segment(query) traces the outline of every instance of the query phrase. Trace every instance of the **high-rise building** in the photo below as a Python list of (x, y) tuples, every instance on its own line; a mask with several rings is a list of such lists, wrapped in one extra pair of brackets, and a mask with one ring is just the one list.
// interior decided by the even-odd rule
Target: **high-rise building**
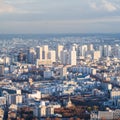
[(112, 53), (114, 57), (116, 57), (120, 58), (120, 46), (117, 44), (113, 46), (113, 48)]
[(100, 56), (101, 57), (105, 56), (104, 55), (103, 46), (99, 46)]
[(26, 54), (21, 51), (20, 52), (17, 57), (17, 61), (20, 62), (26, 62)]
[(109, 45), (104, 45), (103, 48), (104, 53), (103, 51), (104, 58), (105, 57), (110, 57), (111, 55), (111, 46)]
[[(55, 61), (55, 58), (53, 59), (53, 57), (55, 57), (55, 55), (54, 55), (55, 53), (52, 51), (53, 55), (49, 54), (50, 52), (49, 51), (48, 45), (45, 45), (41, 47), (40, 46), (37, 46), (37, 48), (36, 48), (36, 57), (37, 59), (36, 59), (36, 65), (38, 66), (38, 65), (40, 65), (40, 64), (44, 64), (44, 65), (51, 65), (53, 61)], [(49, 58), (51, 58), (50, 60)], [(53, 59), (53, 61), (51, 59)], [(51, 58), (52, 57), (52, 58)]]
[(61, 62), (63, 65), (67, 65), (68, 63), (68, 51), (67, 50), (63, 50), (62, 52), (61, 50)]
[(76, 51), (74, 49), (73, 51), (69, 51), (68, 58), (69, 62), (67, 62), (71, 65), (76, 65), (77, 60), (76, 55)]
[(40, 60), (42, 60), (42, 47), (38, 46), (36, 48), (36, 58)]
[(80, 56), (81, 56), (85, 57), (86, 55), (87, 49), (88, 51), (87, 45), (83, 45), (79, 47), (80, 51)]
[(48, 45), (44, 45), (43, 48), (42, 55), (42, 59), (47, 60), (48, 58), (48, 53), (49, 49), (48, 51)]
[(35, 64), (36, 58), (36, 53), (34, 48), (30, 48), (28, 51), (28, 58), (27, 56), (28, 63), (33, 64)]
[(72, 45), (70, 49), (71, 51), (75, 51), (76, 50), (76, 46), (74, 45)]
[(59, 45), (57, 46), (57, 50), (56, 54), (57, 60), (60, 60), (61, 62), (61, 51), (63, 51), (64, 47), (63, 45)]
[(101, 51), (93, 51), (93, 56), (91, 57), (95, 60), (99, 60), (101, 55), (100, 52)]
[(112, 47), (109, 45), (102, 45), (104, 46), (99, 46), (100, 56), (103, 57), (110, 57), (112, 54)]
[(94, 49), (93, 44), (89, 44), (88, 47), (88, 51), (93, 51)]
[(48, 60), (49, 58), (52, 62), (56, 62), (56, 52), (54, 50), (50, 50), (48, 54)]

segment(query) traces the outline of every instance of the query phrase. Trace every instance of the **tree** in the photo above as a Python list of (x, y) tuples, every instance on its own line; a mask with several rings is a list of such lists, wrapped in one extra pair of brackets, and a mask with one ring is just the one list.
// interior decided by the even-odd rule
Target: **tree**
[(98, 106), (93, 106), (93, 110), (96, 111), (98, 111)]
[(91, 107), (87, 107), (87, 111), (90, 112), (91, 112), (92, 108)]

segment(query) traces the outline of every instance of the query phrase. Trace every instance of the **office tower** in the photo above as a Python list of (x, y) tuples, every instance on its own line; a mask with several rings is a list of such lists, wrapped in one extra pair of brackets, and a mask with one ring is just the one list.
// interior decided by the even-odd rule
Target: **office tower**
[(42, 60), (42, 47), (38, 46), (36, 48), (36, 58), (40, 60)]
[(62, 52), (61, 50), (61, 62), (63, 65), (67, 65), (68, 63), (68, 51), (67, 50), (63, 50)]
[(56, 54), (57, 60), (60, 60), (61, 62), (61, 51), (63, 51), (64, 47), (63, 45), (59, 45), (57, 46), (57, 50)]
[(49, 58), (52, 62), (56, 62), (56, 52), (54, 50), (50, 50), (48, 54), (48, 60)]
[(76, 58), (77, 60), (76, 55), (76, 51), (74, 49), (73, 51), (69, 51), (68, 58), (70, 66), (71, 65), (76, 65)]
[(34, 48), (30, 48), (28, 51), (28, 58), (27, 56), (28, 63), (33, 64), (35, 64), (36, 58), (36, 53)]

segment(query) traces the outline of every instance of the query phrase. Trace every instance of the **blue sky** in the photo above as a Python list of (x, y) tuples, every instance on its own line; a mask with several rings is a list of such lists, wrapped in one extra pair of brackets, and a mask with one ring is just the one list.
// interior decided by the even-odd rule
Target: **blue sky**
[(120, 0), (0, 0), (0, 33), (110, 33), (116, 33), (120, 32)]

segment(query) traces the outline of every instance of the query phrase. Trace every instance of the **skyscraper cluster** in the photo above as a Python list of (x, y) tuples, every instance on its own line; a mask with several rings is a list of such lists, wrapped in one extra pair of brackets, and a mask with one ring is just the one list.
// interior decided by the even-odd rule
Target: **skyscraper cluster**
[(101, 45), (96, 47), (92, 44), (84, 45), (80, 45), (74, 44), (70, 46), (69, 47), (69, 48), (64, 47), (66, 46), (61, 45), (57, 45), (57, 46), (54, 50), (50, 49), (49, 49), (48, 45), (38, 46), (35, 48), (29, 48), (27, 55), (27, 62), (31, 64), (35, 64), (38, 65), (43, 64), (43, 65), (47, 64), (49, 65), (55, 62), (59, 62), (60, 64), (67, 65), (77, 65), (77, 59), (91, 58), (89, 59), (94, 60), (98, 60), (103, 57), (115, 57), (120, 58), (120, 46), (118, 45), (110, 46), (112, 45)]
[(56, 50), (50, 50), (48, 46), (49, 45), (45, 45), (41, 46), (37, 46), (35, 50), (35, 48), (30, 48), (28, 51), (28, 63), (34, 64), (36, 63), (37, 65), (42, 64), (52, 64), (54, 62), (60, 62), (61, 64), (68, 65), (66, 64), (72, 65), (76, 65), (76, 59), (77, 61), (76, 55), (76, 51), (74, 47), (73, 48), (68, 50), (63, 47), (65, 46), (61, 45), (58, 45)]

